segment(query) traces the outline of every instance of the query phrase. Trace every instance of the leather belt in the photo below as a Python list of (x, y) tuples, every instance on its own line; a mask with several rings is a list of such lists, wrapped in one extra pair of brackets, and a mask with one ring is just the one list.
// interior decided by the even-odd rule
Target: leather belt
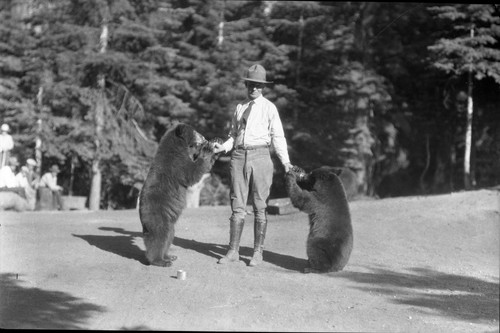
[(238, 150), (253, 150), (265, 148), (269, 148), (269, 145), (239, 145), (235, 148)]

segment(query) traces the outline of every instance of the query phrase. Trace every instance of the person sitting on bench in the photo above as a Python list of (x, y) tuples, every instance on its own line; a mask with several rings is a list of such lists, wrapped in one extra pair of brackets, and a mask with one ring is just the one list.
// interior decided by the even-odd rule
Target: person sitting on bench
[(57, 176), (60, 171), (58, 165), (53, 164), (49, 171), (44, 174), (40, 180), (39, 185), (39, 189), (48, 188), (52, 191), (54, 203), (55, 208), (61, 210), (63, 209), (62, 196), (62, 192), (63, 188), (57, 184)]

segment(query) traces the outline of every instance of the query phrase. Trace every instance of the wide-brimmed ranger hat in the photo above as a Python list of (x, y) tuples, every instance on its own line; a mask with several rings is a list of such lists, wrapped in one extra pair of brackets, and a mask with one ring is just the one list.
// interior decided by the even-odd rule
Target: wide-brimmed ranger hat
[(59, 173), (60, 171), (59, 167), (57, 166), (59, 165), (55, 165), (55, 164), (51, 166), (50, 171), (51, 172), (55, 172)]
[(266, 84), (274, 83), (266, 80), (266, 71), (263, 66), (259, 65), (260, 64), (256, 64), (251, 66), (247, 69), (247, 70), (244, 77), (243, 76), (243, 80), (250, 82), (254, 82)]

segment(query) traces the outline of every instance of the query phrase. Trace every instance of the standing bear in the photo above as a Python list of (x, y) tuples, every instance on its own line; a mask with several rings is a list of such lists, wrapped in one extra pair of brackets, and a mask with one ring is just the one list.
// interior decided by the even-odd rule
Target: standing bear
[(180, 123), (167, 131), (160, 141), (157, 151), (140, 194), (139, 203), (139, 213), (143, 231), (143, 236), (146, 249), (146, 258), (151, 265), (167, 267), (172, 265), (172, 262), (178, 257), (167, 254), (175, 236), (175, 225), (186, 204), (186, 192), (188, 187), (197, 183), (205, 173), (209, 172), (218, 156), (213, 151), (213, 142), (209, 142), (189, 125)]
[(348, 202), (344, 188), (338, 175), (339, 169), (324, 166), (314, 170), (308, 174), (297, 167), (293, 167), (286, 175), (286, 187), (292, 203), (298, 209), (309, 214), (309, 220), (310, 228), (306, 246), (309, 266), (304, 269), (305, 273), (319, 273), (341, 271), (346, 265), (350, 257), (353, 245), (353, 232)]
[(331, 167), (323, 166), (324, 169), (328, 168), (338, 176), (344, 188), (346, 195), (347, 199), (349, 202), (356, 199), (359, 194), (359, 189), (356, 173), (349, 168), (345, 167)]

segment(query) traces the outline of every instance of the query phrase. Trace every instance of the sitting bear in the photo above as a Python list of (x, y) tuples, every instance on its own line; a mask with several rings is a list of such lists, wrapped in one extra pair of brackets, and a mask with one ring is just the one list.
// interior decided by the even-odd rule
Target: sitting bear
[(353, 245), (353, 232), (348, 202), (343, 185), (337, 174), (337, 168), (327, 167), (321, 167), (308, 174), (297, 167), (293, 167), (286, 175), (286, 187), (292, 203), (296, 208), (309, 214), (310, 228), (306, 246), (309, 266), (304, 269), (305, 273), (313, 272), (318, 273), (341, 271), (349, 260)]
[(161, 140), (140, 194), (139, 203), (139, 213), (142, 226), (147, 260), (152, 265), (167, 267), (172, 265), (172, 262), (178, 257), (167, 254), (174, 238), (175, 230), (175, 224), (186, 205), (186, 192), (188, 187), (197, 183), (205, 173), (209, 172), (218, 156), (213, 151), (213, 142), (207, 140), (190, 126), (180, 123), (165, 133)]

